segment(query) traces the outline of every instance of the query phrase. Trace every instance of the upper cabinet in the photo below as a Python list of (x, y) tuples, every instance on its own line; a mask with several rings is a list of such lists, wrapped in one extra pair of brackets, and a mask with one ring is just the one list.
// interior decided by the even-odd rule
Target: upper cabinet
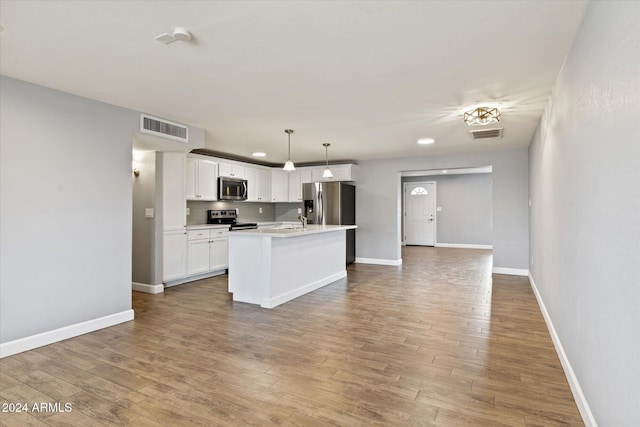
[(247, 201), (254, 201), (271, 202), (271, 171), (267, 169), (248, 167), (244, 169), (245, 173), (245, 179), (247, 179), (248, 193)]
[(219, 176), (238, 178), (245, 179), (246, 177), (246, 168), (238, 164), (233, 163), (219, 162)]
[(302, 184), (314, 182), (313, 180), (312, 173), (313, 172), (312, 168), (298, 168), (294, 171), (288, 172), (288, 189), (289, 187), (288, 195), (288, 202), (298, 202), (302, 201)]
[(271, 202), (289, 202), (289, 173), (279, 168), (273, 168), (271, 171)]
[(218, 163), (210, 160), (187, 157), (186, 161), (185, 180), (186, 196), (187, 200), (217, 201), (217, 189)]
[(323, 178), (322, 175), (324, 173), (325, 167), (316, 167), (312, 168), (312, 182), (319, 182), (342, 181), (356, 181), (357, 165), (353, 164), (342, 164), (338, 165), (328, 165), (333, 175), (333, 178)]

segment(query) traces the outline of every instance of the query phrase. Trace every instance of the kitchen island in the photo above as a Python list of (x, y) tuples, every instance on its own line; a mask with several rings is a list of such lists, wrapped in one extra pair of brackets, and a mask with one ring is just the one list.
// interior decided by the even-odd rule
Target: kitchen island
[(308, 225), (306, 228), (291, 226), (234, 231), (229, 233), (229, 289), (235, 301), (257, 304), (265, 308), (272, 308), (340, 279), (346, 276), (346, 229), (356, 229), (356, 225)]

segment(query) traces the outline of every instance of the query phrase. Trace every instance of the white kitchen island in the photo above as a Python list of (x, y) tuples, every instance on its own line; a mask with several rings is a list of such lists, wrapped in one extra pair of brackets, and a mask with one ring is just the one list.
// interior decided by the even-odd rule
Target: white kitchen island
[(265, 308), (272, 308), (340, 279), (346, 276), (346, 230), (357, 228), (355, 225), (309, 225), (305, 228), (280, 227), (233, 231), (229, 233), (229, 273), (228, 277), (229, 289), (235, 301), (257, 304)]

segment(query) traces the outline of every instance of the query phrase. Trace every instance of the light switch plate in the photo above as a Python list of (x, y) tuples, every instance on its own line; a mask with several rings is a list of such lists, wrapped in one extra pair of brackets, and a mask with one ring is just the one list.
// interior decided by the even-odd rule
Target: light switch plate
[(187, 207), (186, 210), (186, 215), (189, 216), (190, 214), (190, 208)]
[(300, 214), (302, 213), (302, 208), (297, 208), (297, 213)]
[(441, 212), (442, 211), (442, 207), (438, 206), (436, 209), (437, 212)]
[(259, 211), (260, 214), (263, 213), (262, 206), (261, 208), (260, 206)]
[(154, 209), (152, 208), (146, 208), (145, 211), (145, 218), (153, 218), (154, 216)]

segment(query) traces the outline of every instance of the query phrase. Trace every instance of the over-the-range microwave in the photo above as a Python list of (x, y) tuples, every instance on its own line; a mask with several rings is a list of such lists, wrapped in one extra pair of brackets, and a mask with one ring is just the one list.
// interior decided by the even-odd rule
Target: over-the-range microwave
[(247, 200), (247, 180), (243, 179), (234, 178), (222, 176), (218, 178), (218, 198), (221, 200)]

